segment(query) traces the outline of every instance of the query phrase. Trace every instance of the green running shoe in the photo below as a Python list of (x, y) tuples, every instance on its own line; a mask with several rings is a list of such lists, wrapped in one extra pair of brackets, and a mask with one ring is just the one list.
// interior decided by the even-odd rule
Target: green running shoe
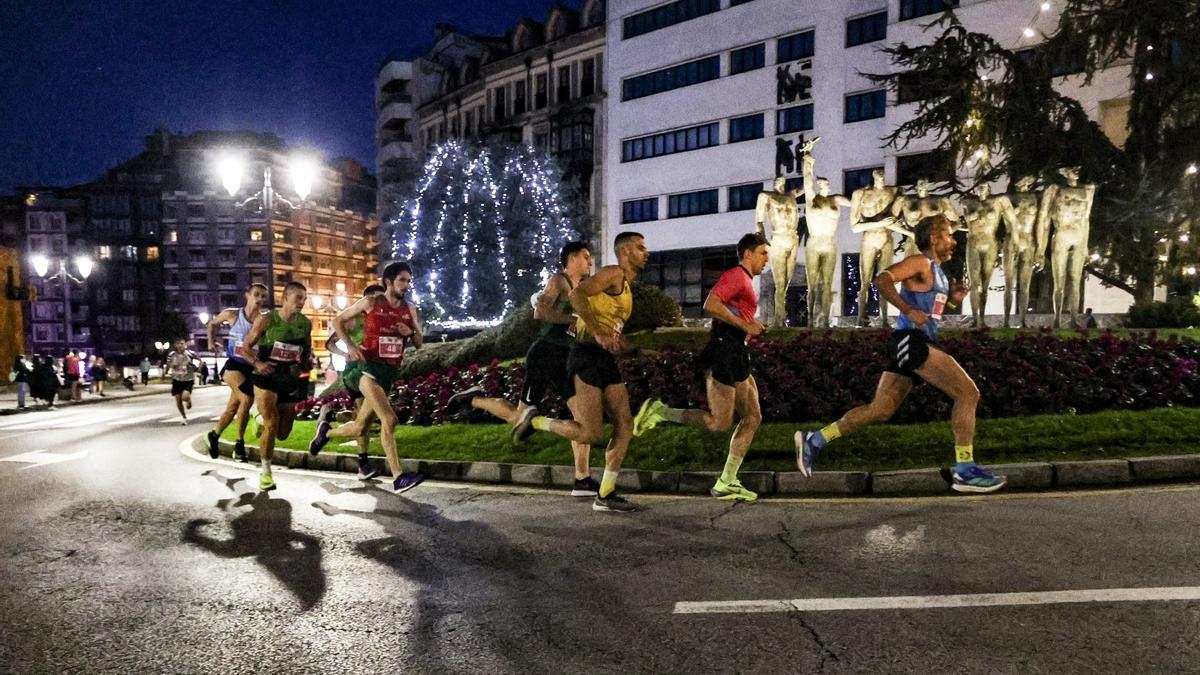
[(710, 494), (719, 500), (730, 501), (740, 500), (750, 502), (756, 501), (758, 496), (755, 492), (751, 491), (746, 488), (737, 480), (726, 483), (718, 478), (714, 486), (710, 490)]
[(271, 474), (266, 472), (260, 474), (259, 486), (260, 490), (265, 492), (276, 489), (276, 485)]
[(634, 419), (632, 433), (634, 437), (639, 437), (662, 422), (666, 421), (663, 411), (667, 406), (657, 399), (647, 399), (642, 405)]

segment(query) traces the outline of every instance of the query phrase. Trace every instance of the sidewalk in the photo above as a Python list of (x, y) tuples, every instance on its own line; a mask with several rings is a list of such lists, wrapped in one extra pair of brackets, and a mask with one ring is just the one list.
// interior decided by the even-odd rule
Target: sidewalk
[[(110, 382), (106, 388), (106, 396), (89, 395), (84, 388), (82, 395), (82, 400), (77, 402), (56, 398), (55, 405), (58, 409), (114, 400), (158, 394), (166, 394), (170, 392), (171, 387), (170, 383), (152, 383), (145, 386), (138, 384), (132, 391), (127, 389), (119, 382), (114, 383)], [(36, 411), (45, 409), (44, 404), (30, 396), (26, 397), (26, 410), (18, 410), (17, 405), (17, 395), (15, 385), (8, 385), (0, 388), (0, 415), (16, 414), (22, 412)]]

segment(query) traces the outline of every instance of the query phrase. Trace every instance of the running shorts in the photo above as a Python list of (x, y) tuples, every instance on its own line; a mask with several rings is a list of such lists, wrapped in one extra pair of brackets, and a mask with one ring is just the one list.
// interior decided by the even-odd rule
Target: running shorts
[(285, 366), (281, 364), (275, 364), (276, 368), (269, 376), (256, 372), (251, 377), (252, 386), (277, 393), (277, 403), (298, 403), (306, 398), (307, 379), (301, 379), (295, 366)]
[(724, 385), (733, 387), (749, 378), (751, 374), (751, 362), (749, 352), (744, 341), (724, 339), (713, 335), (698, 358), (698, 369), (701, 376), (711, 372), (713, 378)]
[(239, 391), (248, 396), (253, 397), (253, 388), (252, 377), (255, 373), (253, 366), (247, 362), (232, 358), (228, 358), (219, 373), (219, 377), (223, 380), (227, 372), (231, 371), (240, 373), (244, 375), (243, 382), (238, 386)]
[(577, 375), (584, 383), (604, 390), (607, 386), (624, 383), (615, 358), (612, 354), (596, 343), (592, 342), (577, 342), (571, 347), (567, 364), (567, 376), (572, 384), (571, 391), (567, 393), (568, 397), (574, 395), (573, 387), (574, 379)]
[(542, 401), (548, 388), (552, 388), (565, 397), (573, 393), (567, 374), (568, 361), (571, 351), (570, 347), (539, 339), (532, 344), (526, 355), (526, 374), (519, 399), (528, 406), (535, 406)]
[(906, 329), (893, 332), (888, 342), (888, 365), (883, 369), (887, 372), (892, 372), (909, 378), (919, 383), (924, 381), (914, 372), (926, 363), (930, 349), (940, 349), (935, 343), (931, 343), (924, 331), (917, 329)]
[(185, 392), (193, 392), (194, 381), (190, 379), (188, 380), (172, 380), (172, 385), (171, 396), (178, 396)]
[(372, 361), (349, 361), (343, 373), (343, 378), (349, 391), (361, 397), (360, 380), (364, 375), (368, 375), (377, 382), (386, 394), (390, 394), (391, 390), (399, 378), (399, 368), (382, 362)]

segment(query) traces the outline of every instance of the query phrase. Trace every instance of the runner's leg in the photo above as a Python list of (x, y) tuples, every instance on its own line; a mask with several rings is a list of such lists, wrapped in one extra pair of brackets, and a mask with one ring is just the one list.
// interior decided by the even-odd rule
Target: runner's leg
[(331, 437), (334, 431), (340, 431), (352, 426), (357, 427), (353, 433), (340, 434), (349, 437), (359, 436), (359, 429), (365, 429), (369, 419), (368, 412), (374, 414), (380, 421), (380, 439), (388, 465), (392, 472), (393, 478), (399, 477), (402, 472), (396, 449), (395, 431), (396, 417), (385, 392), (375, 379), (366, 373), (359, 379), (359, 388), (364, 397), (363, 407), (355, 421), (330, 432)]

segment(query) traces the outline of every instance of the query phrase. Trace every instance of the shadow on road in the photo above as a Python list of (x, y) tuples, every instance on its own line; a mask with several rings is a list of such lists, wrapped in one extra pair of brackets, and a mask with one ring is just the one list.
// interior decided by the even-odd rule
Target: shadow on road
[(226, 477), (211, 469), (205, 474), (212, 476), (237, 496), (236, 500), (224, 499), (218, 501), (216, 506), (224, 510), (247, 506), (251, 508), (228, 522), (233, 537), (226, 539), (218, 539), (203, 533), (203, 528), (216, 522), (208, 519), (193, 519), (185, 525), (182, 540), (224, 558), (239, 558), (252, 557), (290, 590), (300, 602), (304, 611), (312, 608), (326, 592), (326, 579), (321, 567), (321, 544), (317, 538), (292, 529), (292, 506), (287, 500), (269, 498), (268, 493), (253, 491), (237, 492), (237, 484), (243, 479)]

